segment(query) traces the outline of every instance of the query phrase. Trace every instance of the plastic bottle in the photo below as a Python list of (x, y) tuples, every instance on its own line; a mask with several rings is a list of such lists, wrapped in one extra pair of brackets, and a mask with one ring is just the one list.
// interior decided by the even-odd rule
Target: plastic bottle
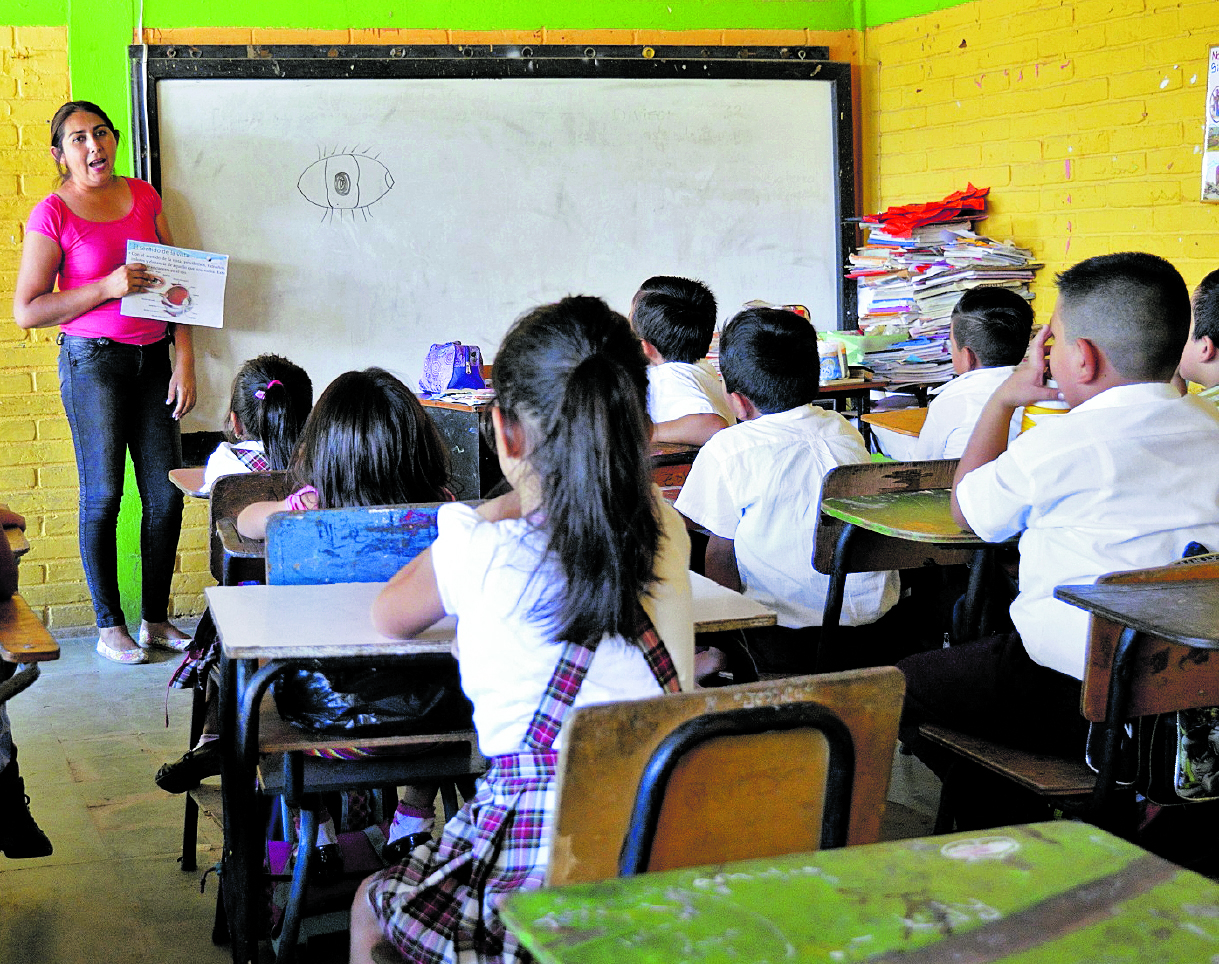
[(820, 383), (824, 383), (849, 377), (849, 370), (846, 353), (846, 346), (844, 342), (834, 339), (821, 339), (819, 344), (820, 362)]

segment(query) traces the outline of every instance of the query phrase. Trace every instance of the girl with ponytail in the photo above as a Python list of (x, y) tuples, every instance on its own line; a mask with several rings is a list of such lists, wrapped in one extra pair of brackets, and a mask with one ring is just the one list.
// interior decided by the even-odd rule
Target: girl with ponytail
[(247, 472), (286, 469), (313, 403), (313, 391), (310, 378), (303, 369), (283, 357), (273, 354), (263, 354), (242, 364), (233, 380), (229, 410), (224, 429), (225, 439), (210, 456), (205, 468), (203, 491), (209, 493), (217, 477)]
[(548, 860), (559, 727), (572, 705), (643, 698), (692, 685), (693, 635), (685, 526), (650, 481), (646, 361), (627, 321), (598, 299), (579, 297), (536, 308), (510, 329), (495, 359), (496, 404), (492, 414), (499, 461), (514, 491), (474, 508), (457, 503), (440, 508), (437, 541), (393, 578), (374, 605), (373, 622), (387, 636), (409, 638), (447, 614), (457, 615), (457, 648), (463, 689), (471, 700), (481, 749), (491, 765), (472, 799), (445, 827), (440, 839), (420, 844), (400, 863), (364, 881), (353, 905), (351, 961), (372, 961), (375, 946), (387, 940), (409, 961), (516, 961), (519, 949), (495, 913), (503, 897), (517, 889), (541, 887)]

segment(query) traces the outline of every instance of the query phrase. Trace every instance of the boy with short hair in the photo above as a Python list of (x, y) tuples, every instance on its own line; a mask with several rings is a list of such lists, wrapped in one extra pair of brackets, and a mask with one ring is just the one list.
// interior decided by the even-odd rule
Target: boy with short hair
[[(811, 403), (819, 389), (819, 360), (815, 328), (793, 312), (753, 307), (737, 314), (721, 335), (720, 362), (729, 402), (739, 423), (714, 435), (700, 451), (674, 505), (685, 517), (712, 532), (706, 552), (706, 576), (777, 611), (779, 629), (749, 634), (750, 653), (758, 670), (770, 672), (811, 672), (830, 577), (815, 571), (811, 562), (824, 473), (839, 465), (867, 462), (871, 458), (859, 432), (840, 415)], [(842, 613), (842, 627), (858, 627), (873, 623), (896, 603), (900, 586), (895, 572), (855, 573), (847, 576)]]
[[(917, 735), (920, 723), (935, 722), (1019, 748), (1061, 754), (1082, 754), (1087, 731), (1079, 707), (1089, 623), (1088, 613), (1053, 598), (1058, 584), (1091, 583), (1104, 573), (1167, 564), (1180, 557), (1191, 541), (1219, 548), (1219, 410), (1191, 396), (1182, 397), (1170, 383), (1189, 329), (1189, 295), (1182, 277), (1169, 262), (1150, 254), (1124, 253), (1087, 259), (1057, 277), (1059, 296), (1050, 327), (1036, 335), (1027, 360), (991, 395), (959, 464), (952, 495), (954, 517), (991, 543), (1020, 533), (1020, 593), (1010, 609), (1016, 632), (909, 657), (898, 664), (908, 679), (900, 738), (942, 777), (947, 760)], [(1008, 444), (1008, 424), (1016, 407), (1060, 396), (1072, 407), (1065, 415), (1040, 423)], [(1045, 385), (1045, 357), (1059, 389)]]
[(716, 319), (716, 302), (709, 287), (695, 280), (666, 276), (657, 276), (646, 280), (632, 301), (631, 322), (640, 339), (649, 364), (648, 410), (654, 424), (653, 440), (660, 442), (677, 442), (701, 446), (716, 432), (733, 424), (735, 420), (716, 371), (706, 358), (714, 334)]
[[(998, 386), (1010, 376), (1028, 348), (1033, 324), (1033, 312), (1029, 302), (1011, 289), (989, 286), (965, 291), (952, 312), (949, 342), (954, 371), (957, 376), (936, 391), (911, 456), (915, 460), (954, 459), (961, 456), (984, 405)], [(1023, 410), (1017, 409), (1009, 426), (1009, 439), (1019, 434)]]
[(1182, 377), (1205, 388), (1198, 396), (1219, 405), (1219, 269), (1207, 275), (1195, 289), (1192, 302), (1193, 318), (1189, 337), (1182, 353), (1180, 363), (1180, 373)]

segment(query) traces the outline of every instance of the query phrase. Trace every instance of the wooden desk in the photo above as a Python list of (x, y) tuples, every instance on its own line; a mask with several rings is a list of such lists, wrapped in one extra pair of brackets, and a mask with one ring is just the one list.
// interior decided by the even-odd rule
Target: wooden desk
[(905, 436), (916, 437), (920, 434), (928, 412), (927, 407), (921, 408), (911, 408), (865, 414), (861, 416), (862, 420), (870, 425), (888, 430)]
[(503, 478), (496, 454), (481, 434), (480, 424), (483, 413), (492, 406), (490, 400), (476, 405), (425, 398), (419, 399), (439, 432), (449, 453), (452, 472), (451, 486), (458, 500), (482, 499)]
[(502, 920), (541, 964), (627, 964), (674, 961), (725, 964), (764, 961), (890, 964), (923, 964), (1000, 962), (1098, 964), (1118, 961), (1193, 964), (1213, 960), (1219, 944), (1219, 886), (1091, 826), (1074, 822), (1056, 822), (823, 851), (780, 858), (664, 872), (512, 895), (501, 909)]
[[(371, 603), (385, 583), (217, 586), (204, 590), (221, 643), (220, 716), (223, 748), (222, 767), (226, 847), (232, 863), (226, 863), (225, 883), (235, 961), (245, 964), (255, 945), (251, 935), (259, 865), (259, 837), (253, 825), (255, 774), (260, 748), (259, 711), (271, 681), (292, 660), (314, 658), (368, 658), (450, 653), (456, 622), (448, 617), (410, 641), (390, 640), (378, 634), (371, 624)], [(696, 632), (775, 624), (776, 615), (758, 603), (691, 572)], [(260, 669), (258, 660), (268, 660)]]
[(193, 466), (169, 470), (168, 474), (170, 482), (185, 495), (197, 498), (208, 498), (208, 492), (204, 490), (204, 474), (205, 470), (203, 466)]
[(822, 512), (851, 525), (884, 535), (909, 541), (937, 545), (977, 547), (985, 544), (975, 533), (960, 528), (951, 515), (951, 489), (926, 489), (907, 492), (890, 492), (858, 497), (842, 497), (822, 500)]

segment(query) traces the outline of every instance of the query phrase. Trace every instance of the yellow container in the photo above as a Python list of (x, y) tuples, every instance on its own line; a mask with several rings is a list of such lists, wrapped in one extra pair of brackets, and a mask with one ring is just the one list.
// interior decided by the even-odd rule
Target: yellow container
[(1070, 410), (1066, 401), (1054, 400), (1048, 400), (1025, 406), (1021, 423), (1021, 432), (1027, 431), (1044, 418), (1065, 413)]

